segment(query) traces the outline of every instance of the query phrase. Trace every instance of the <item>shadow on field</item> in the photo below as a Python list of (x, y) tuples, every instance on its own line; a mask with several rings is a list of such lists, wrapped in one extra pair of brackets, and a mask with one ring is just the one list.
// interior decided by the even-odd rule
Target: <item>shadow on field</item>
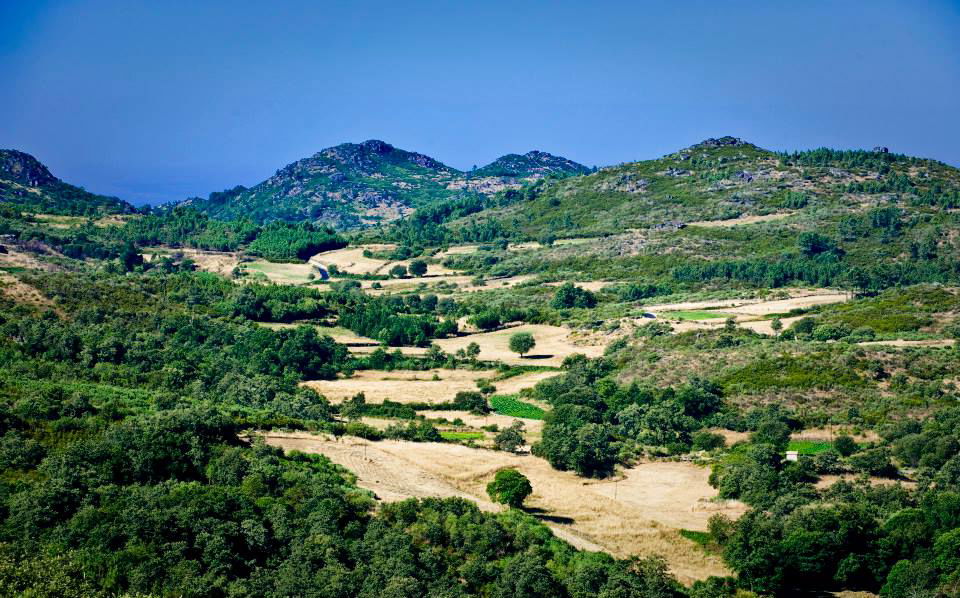
[(548, 512), (541, 508), (533, 507), (523, 507), (522, 510), (542, 521), (560, 524), (571, 524), (575, 522), (575, 519), (563, 516), (549, 515)]
[(528, 360), (549, 359), (555, 356), (551, 354), (530, 354), (522, 356), (523, 359)]

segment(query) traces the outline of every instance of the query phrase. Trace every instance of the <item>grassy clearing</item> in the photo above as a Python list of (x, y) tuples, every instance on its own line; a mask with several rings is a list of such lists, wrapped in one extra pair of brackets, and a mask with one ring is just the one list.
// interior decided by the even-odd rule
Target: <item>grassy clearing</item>
[(788, 451), (798, 451), (799, 454), (804, 455), (815, 455), (827, 451), (832, 447), (832, 443), (824, 441), (802, 440), (793, 440), (789, 442)]
[(707, 547), (711, 542), (710, 534), (707, 532), (690, 530), (686, 529), (679, 530), (679, 534), (683, 537), (694, 542), (703, 547)]
[(713, 311), (701, 310), (684, 310), (678, 311), (668, 312), (664, 314), (664, 318), (671, 318), (683, 320), (692, 320), (717, 319), (730, 317), (730, 314)]
[(542, 409), (532, 404), (521, 401), (514, 395), (495, 395), (490, 398), (490, 403), (493, 410), (499, 414), (512, 417), (540, 420), (544, 419), (546, 412)]

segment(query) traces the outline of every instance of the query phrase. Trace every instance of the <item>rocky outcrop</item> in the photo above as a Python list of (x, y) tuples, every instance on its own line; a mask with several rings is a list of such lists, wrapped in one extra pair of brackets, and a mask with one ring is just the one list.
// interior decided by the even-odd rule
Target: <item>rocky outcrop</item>
[(0, 179), (8, 180), (29, 187), (40, 187), (60, 181), (51, 174), (47, 168), (34, 157), (26, 153), (15, 150), (0, 150)]

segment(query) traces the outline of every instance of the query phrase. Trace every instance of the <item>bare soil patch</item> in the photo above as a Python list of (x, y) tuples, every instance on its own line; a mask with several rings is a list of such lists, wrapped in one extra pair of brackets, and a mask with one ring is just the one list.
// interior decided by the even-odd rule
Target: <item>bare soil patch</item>
[(689, 463), (647, 463), (628, 469), (618, 481), (592, 481), (552, 469), (544, 460), (528, 455), (515, 455), (443, 443), (416, 443), (400, 441), (371, 442), (350, 437), (337, 441), (301, 433), (266, 434), (268, 443), (290, 450), (320, 453), (356, 473), (359, 486), (372, 490), (381, 500), (395, 501), (413, 497), (438, 497), (457, 496), (475, 501), (483, 510), (496, 511), (501, 508), (487, 500), (485, 486), (500, 468), (515, 467), (531, 480), (534, 492), (528, 501), (529, 507), (563, 538), (578, 547), (593, 550), (603, 549), (617, 556), (660, 554), (666, 558), (673, 572), (684, 584), (713, 575), (729, 575), (719, 556), (706, 554), (698, 547), (678, 535), (678, 529), (705, 529), (708, 517), (717, 511), (736, 518), (745, 511), (744, 505), (734, 502), (715, 502), (716, 491), (707, 484), (709, 470)]
[(0, 253), (0, 268), (20, 268), (34, 270), (52, 271), (58, 268), (55, 265), (43, 260), (40, 255), (29, 251), (25, 251), (14, 245), (3, 244), (7, 251), (6, 253)]
[(792, 292), (790, 298), (769, 300), (753, 298), (681, 302), (675, 303), (650, 305), (644, 307), (645, 311), (657, 314), (661, 312), (709, 309), (720, 309), (726, 312), (747, 315), (767, 315), (779, 313), (786, 313), (793, 309), (810, 307), (818, 305), (843, 302), (848, 299), (848, 294), (822, 289), (813, 290), (797, 290)]

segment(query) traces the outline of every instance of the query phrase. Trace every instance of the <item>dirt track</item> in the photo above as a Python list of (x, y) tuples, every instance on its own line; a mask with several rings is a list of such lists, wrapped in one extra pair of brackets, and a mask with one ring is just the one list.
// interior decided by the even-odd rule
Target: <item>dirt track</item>
[(381, 500), (392, 501), (412, 497), (439, 496), (458, 496), (473, 500), (484, 510), (499, 510), (486, 497), (485, 486), (498, 469), (515, 466), (531, 480), (534, 492), (528, 503), (548, 525), (576, 546), (593, 550), (602, 549), (621, 557), (633, 554), (662, 554), (679, 579), (686, 583), (712, 575), (728, 575), (728, 571), (718, 557), (708, 555), (676, 533), (678, 528), (706, 530), (707, 518), (718, 511), (736, 517), (745, 512), (741, 503), (717, 503), (709, 500), (717, 494), (707, 483), (708, 470), (689, 463), (653, 463), (640, 465), (627, 471), (620, 481), (592, 481), (552, 469), (544, 460), (528, 455), (514, 455), (452, 444), (393, 441), (370, 442), (350, 437), (336, 441), (303, 433), (267, 434), (267, 442), (288, 450), (321, 453), (357, 474), (360, 486), (373, 490)]

